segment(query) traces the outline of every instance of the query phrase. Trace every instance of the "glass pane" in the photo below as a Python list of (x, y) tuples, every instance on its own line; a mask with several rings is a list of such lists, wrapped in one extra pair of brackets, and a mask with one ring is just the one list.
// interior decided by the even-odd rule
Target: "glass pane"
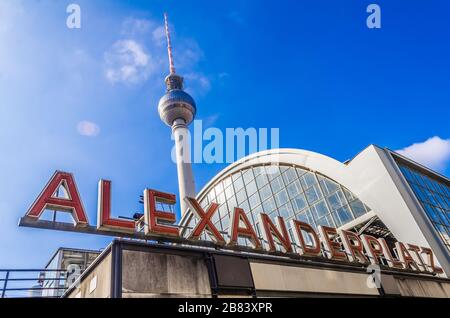
[(296, 179), (297, 179), (297, 175), (294, 168), (290, 168), (283, 173), (283, 178), (286, 184), (289, 184)]
[(247, 195), (246, 194), (245, 189), (243, 189), (239, 191), (236, 195), (237, 200), (238, 204), (242, 203), (243, 201), (247, 199)]
[(228, 217), (228, 209), (226, 205), (221, 205), (219, 208), (219, 214), (220, 218)]
[(249, 200), (250, 208), (252, 209), (259, 205), (261, 202), (259, 196), (259, 195), (260, 194), (256, 193), (250, 197)]
[(343, 206), (346, 202), (341, 200), (343, 198), (338, 195), (339, 192), (336, 192), (328, 197), (327, 200), (332, 210), (335, 210)]
[(303, 210), (307, 205), (307, 202), (305, 197), (304, 194), (299, 195), (299, 196), (292, 200), (293, 207), (296, 212), (299, 211)]
[(271, 180), (272, 180), (280, 175), (280, 171), (278, 167), (279, 166), (273, 165), (269, 165), (271, 166), (265, 166), (266, 172), (266, 174), (270, 181)]
[(307, 213), (300, 213), (296, 215), (297, 220), (298, 220), (305, 223), (309, 223), (309, 220), (306, 214)]
[(267, 186), (262, 187), (259, 192), (260, 192), (261, 200), (263, 201), (270, 197), (272, 194), (271, 189), (269, 185), (265, 185)]
[(265, 174), (265, 170), (263, 166), (258, 166), (260, 167), (253, 167), (253, 172), (255, 176), (258, 176), (262, 174)]
[(300, 180), (301, 180), (302, 185), (305, 189), (310, 187), (314, 184), (316, 183), (316, 179), (313, 173), (309, 172), (308, 172), (302, 176)]
[(321, 182), (322, 188), (325, 194), (327, 195), (333, 193), (339, 189), (339, 185), (332, 181), (328, 179), (324, 178)]
[(236, 178), (233, 182), (233, 186), (234, 184), (235, 191), (238, 191), (244, 187), (244, 183), (242, 178), (240, 177)]
[(268, 179), (267, 175), (263, 174), (262, 174), (256, 177), (256, 183), (259, 189), (260, 188), (262, 187), (268, 183)]
[(284, 187), (283, 182), (281, 176), (280, 176), (271, 181), (271, 184), (273, 192), (276, 193), (282, 189)]
[(276, 209), (275, 201), (273, 198), (273, 197), (263, 202), (263, 209), (265, 213), (269, 213)]
[(366, 210), (364, 204), (358, 199), (357, 199), (350, 203), (350, 205), (352, 210), (355, 216), (355, 217), (359, 217), (365, 214), (366, 212)]
[(353, 220), (353, 217), (350, 210), (348, 206), (344, 206), (344, 207), (338, 209), (333, 215), (334, 218), (337, 226), (339, 227)]
[(225, 200), (225, 195), (223, 192), (221, 193), (217, 196), (217, 202), (218, 204), (222, 204), (225, 203), (226, 199)]
[(205, 198), (201, 201), (200, 206), (204, 209), (205, 209), (209, 206), (209, 202), (207, 197)]
[(222, 226), (224, 231), (227, 231), (229, 226), (230, 218), (228, 217), (224, 217), (226, 218), (221, 219)]
[(224, 186), (224, 187), (228, 187), (232, 184), (232, 180), (231, 177), (226, 178), (223, 182)]
[(257, 190), (256, 182), (254, 181), (249, 182), (246, 186), (247, 191), (247, 195), (250, 196), (254, 194)]
[(347, 197), (348, 201), (351, 201), (355, 199), (354, 195), (349, 191), (346, 189), (344, 189), (345, 196)]
[(275, 198), (278, 206), (281, 206), (288, 202), (289, 199), (287, 194), (286, 190), (283, 190), (281, 191), (275, 195)]
[(217, 184), (215, 188), (216, 195), (220, 194), (223, 190), (224, 189), (222, 184), (221, 182)]
[(297, 197), (302, 191), (301, 185), (299, 181), (296, 181), (292, 183), (287, 187), (288, 191), (290, 197), (293, 198)]
[(234, 196), (234, 190), (232, 186), (230, 186), (226, 188), (224, 192), (227, 199), (232, 198), (230, 197)]
[(287, 203), (287, 204), (279, 208), (279, 210), (280, 216), (286, 219), (293, 217), (294, 217), (294, 215), (292, 207), (290, 203)]
[[(215, 224), (219, 222), (220, 218), (220, 214), (221, 212), (219, 207), (219, 211), (218, 211), (214, 214), (212, 218), (212, 222)], [(227, 215), (227, 210), (225, 206), (225, 211), (222, 212), (224, 216)]]
[(305, 194), (308, 201), (311, 204), (317, 201), (321, 196), (319, 191), (318, 193), (316, 186), (313, 186), (305, 191)]
[(248, 200), (245, 200), (245, 201), (239, 204), (238, 203), (238, 207), (244, 210), (244, 212), (246, 212), (250, 211), (250, 208)]
[(211, 191), (208, 195), (208, 201), (211, 202), (216, 202), (215, 194), (214, 191)]
[(322, 218), (317, 220), (316, 222), (319, 227), (319, 225), (321, 226), (325, 226), (332, 227), (333, 225), (334, 224), (329, 222), (331, 221), (327, 218), (325, 217)]
[(314, 205), (312, 209), (315, 213), (316, 219), (318, 219), (324, 216), (329, 213), (329, 211), (324, 201), (323, 200)]
[[(259, 205), (256, 207), (251, 209), (251, 211), (250, 215), (254, 215), (256, 219), (260, 213), (264, 213), (262, 206), (263, 205)], [(249, 220), (253, 219), (249, 217)]]
[(300, 168), (296, 168), (296, 170), (298, 177), (300, 177), (304, 174), (308, 172), (307, 170)]
[(244, 183), (247, 184), (254, 179), (253, 173), (252, 169), (250, 169), (248, 170), (244, 172), (243, 171), (243, 175)]
[(227, 202), (228, 207), (230, 211), (234, 209), (234, 208), (238, 206), (236, 199), (236, 197), (234, 196), (230, 198)]

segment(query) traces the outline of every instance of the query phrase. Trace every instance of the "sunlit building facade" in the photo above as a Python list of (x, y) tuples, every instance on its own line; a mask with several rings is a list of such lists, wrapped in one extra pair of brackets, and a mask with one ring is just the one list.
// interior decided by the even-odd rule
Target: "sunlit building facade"
[[(259, 238), (263, 240), (262, 230), (257, 216), (261, 213), (267, 213), (274, 223), (277, 216), (283, 217), (286, 222), (292, 242), (294, 237), (289, 220), (295, 219), (311, 224), (316, 230), (319, 225), (355, 231), (360, 234), (368, 234), (386, 239), (394, 254), (396, 253), (394, 246), (396, 241), (405, 241), (432, 248), (435, 252), (437, 261), (448, 275), (450, 274), (449, 233), (450, 227), (450, 183), (449, 179), (390, 150), (371, 145), (351, 160), (342, 163), (321, 154), (302, 150), (290, 149), (280, 149), (261, 152), (242, 159), (226, 168), (210, 181), (196, 197), (205, 210), (212, 201), (219, 204), (219, 210), (212, 221), (226, 238), (232, 213), (235, 207), (242, 208), (247, 214), (249, 220), (255, 228)], [(187, 213), (183, 220), (187, 232), (196, 226), (197, 218), (191, 213)], [(239, 245), (249, 245), (250, 241), (240, 237)], [(201, 239), (210, 240), (209, 236), (205, 233)]]
[[(450, 297), (448, 233), (449, 183), (447, 178), (389, 150), (372, 145), (360, 152), (356, 157), (343, 163), (321, 154), (298, 149), (278, 149), (256, 153), (233, 163), (215, 176), (195, 197), (204, 211), (216, 203), (218, 208), (210, 220), (226, 240), (230, 241), (229, 232), (233, 210), (238, 207), (243, 210), (260, 241), (266, 243), (260, 217), (263, 212), (274, 222), (275, 218), (282, 217), (287, 225), (295, 256), (283, 254), (280, 241), (275, 242), (279, 253), (266, 253), (249, 248), (250, 240), (240, 236), (237, 246), (218, 247), (210, 242), (212, 238), (204, 231), (197, 246), (189, 237), (199, 218), (189, 207), (178, 225), (185, 239), (179, 243), (147, 242), (126, 240), (114, 240), (63, 296), (71, 298), (112, 297), (117, 298), (152, 297), (341, 297)], [(324, 256), (302, 257), (289, 221), (294, 219), (308, 223), (316, 230), (321, 226), (351, 231), (362, 237), (367, 235), (385, 241), (388, 249), (399, 258), (396, 243), (402, 242), (427, 248), (433, 251), (435, 265), (444, 270), (425, 273), (390, 266), (385, 254), (379, 258), (379, 285), (371, 285), (370, 264), (335, 261)], [(321, 253), (327, 249), (323, 245)]]

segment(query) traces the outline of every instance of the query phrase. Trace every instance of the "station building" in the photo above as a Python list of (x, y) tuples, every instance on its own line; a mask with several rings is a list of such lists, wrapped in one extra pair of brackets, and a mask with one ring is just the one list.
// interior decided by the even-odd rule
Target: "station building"
[[(450, 297), (450, 256), (449, 252), (450, 214), (450, 179), (390, 150), (371, 145), (362, 151), (353, 159), (343, 163), (321, 154), (295, 149), (278, 149), (253, 154), (229, 166), (214, 177), (197, 195), (198, 202), (205, 210), (212, 202), (220, 205), (212, 221), (224, 236), (228, 236), (233, 208), (238, 207), (243, 209), (261, 241), (265, 240), (258, 217), (259, 213), (267, 213), (272, 220), (279, 216), (286, 220), (296, 219), (309, 224), (316, 229), (320, 226), (334, 227), (385, 239), (394, 256), (396, 252), (395, 242), (400, 241), (433, 249), (435, 265), (443, 269), (442, 273), (433, 275), (388, 267), (385, 261), (380, 264), (379, 272), (370, 272), (367, 265), (340, 262), (320, 257), (290, 257), (283, 254), (270, 255), (227, 249), (192, 246), (187, 244), (167, 244), (155, 242), (139, 242), (121, 239), (113, 241), (80, 278), (78, 288), (74, 286), (66, 292), (65, 297), (266, 297), (402, 297)], [(189, 208), (179, 224), (187, 236), (198, 220)], [(240, 238), (240, 245), (250, 244), (248, 240)], [(289, 236), (294, 243), (292, 229), (288, 225)], [(204, 233), (202, 240), (209, 241), (210, 237)], [(373, 284), (378, 279), (379, 285)]]

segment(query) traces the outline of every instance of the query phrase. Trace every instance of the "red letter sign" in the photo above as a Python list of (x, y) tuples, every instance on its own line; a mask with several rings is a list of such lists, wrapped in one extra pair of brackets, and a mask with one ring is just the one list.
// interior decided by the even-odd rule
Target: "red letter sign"
[(105, 230), (110, 229), (114, 229), (120, 231), (131, 233), (135, 233), (135, 222), (128, 220), (123, 220), (111, 218), (111, 181), (104, 180), (100, 180), (98, 186), (98, 210), (97, 229)]
[(278, 228), (274, 225), (267, 214), (262, 213), (259, 215), (260, 219), (260, 224), (263, 226), (264, 230), (262, 231), (264, 239), (268, 242), (268, 251), (272, 252), (276, 251), (273, 235), (276, 237), (283, 247), (286, 253), (292, 252), (292, 247), (288, 232), (285, 225), (284, 219), (281, 217), (277, 217), (276, 221)]
[(346, 251), (349, 256), (349, 260), (353, 262), (359, 262), (364, 264), (368, 264), (368, 259), (364, 254), (363, 245), (360, 239), (356, 233), (349, 231), (344, 230), (340, 230), (340, 236)]
[(208, 209), (206, 213), (199, 204), (196, 199), (190, 198), (186, 198), (187, 202), (195, 214), (199, 217), (200, 221), (198, 222), (196, 226), (191, 233), (189, 239), (198, 240), (204, 230), (206, 229), (208, 234), (214, 239), (216, 244), (221, 245), (225, 245), (225, 241), (223, 237), (214, 225), (211, 220), (212, 216), (217, 212), (219, 206), (215, 203), (211, 203), (210, 207)]
[[(296, 220), (291, 220), (291, 227), (294, 231), (294, 236), (297, 244), (300, 248), (299, 253), (300, 255), (311, 256), (321, 256), (321, 248), (320, 241), (318, 236), (314, 230), (309, 224)], [(309, 234), (309, 236), (313, 241), (313, 246), (309, 246), (307, 245), (303, 236), (303, 231)]]
[(397, 252), (402, 263), (403, 268), (408, 269), (410, 269), (420, 271), (420, 270), (417, 264), (405, 246), (402, 242), (396, 242), (395, 244)]
[[(338, 242), (335, 240), (337, 236), (337, 232), (335, 228), (333, 228), (325, 226), (319, 226), (320, 237), (325, 246), (328, 250), (325, 254), (326, 254), (328, 258), (336, 260), (347, 260), (347, 256), (341, 249), (342, 245)], [(329, 237), (331, 236), (335, 237), (333, 238)]]
[[(245, 237), (251, 241), (255, 249), (260, 249), (261, 245), (260, 241), (257, 236), (245, 213), (243, 209), (235, 208), (233, 214), (231, 227), (229, 229), (229, 236), (231, 237), (230, 241), (227, 245), (233, 246), (237, 244), (238, 236)], [(240, 222), (242, 221), (245, 227), (240, 227)]]
[(443, 272), (442, 268), (439, 267), (435, 265), (433, 253), (431, 249), (429, 248), (422, 247), (421, 250), (422, 254), (425, 254), (427, 257), (427, 263), (430, 272), (438, 274), (442, 274)]
[(369, 259), (371, 263), (376, 265), (380, 264), (379, 258), (384, 255), (383, 254), (383, 249), (379, 241), (374, 237), (369, 235), (365, 234), (361, 235), (362, 240), (365, 250), (369, 257)]
[[(74, 220), (75, 225), (88, 225), (88, 220), (76, 186), (76, 184), (72, 174), (64, 172), (57, 171), (52, 177), (41, 193), (31, 207), (27, 213), (26, 216), (33, 218), (39, 219), (45, 209), (50, 209), (58, 211), (69, 212), (71, 213)], [(63, 186), (67, 193), (69, 198), (57, 198), (55, 195), (60, 186)]]
[(400, 260), (394, 257), (394, 256), (391, 252), (387, 243), (383, 238), (378, 239), (383, 249), (383, 253), (385, 258), (388, 263), (389, 267), (394, 268), (403, 268), (402, 264)]
[(176, 218), (175, 214), (170, 212), (158, 211), (156, 208), (156, 202), (159, 202), (167, 204), (176, 204), (176, 196), (172, 194), (146, 189), (144, 192), (144, 208), (145, 230), (145, 235), (152, 234), (158, 234), (176, 237), (180, 236), (179, 235), (179, 229), (175, 227), (158, 224), (158, 220), (162, 220), (169, 223), (176, 223)]
[(420, 252), (421, 250), (419, 246), (411, 244), (408, 244), (408, 249), (413, 253), (416, 258), (416, 263), (421, 271), (425, 271), (426, 273), (427, 269), (425, 263), (422, 257)]

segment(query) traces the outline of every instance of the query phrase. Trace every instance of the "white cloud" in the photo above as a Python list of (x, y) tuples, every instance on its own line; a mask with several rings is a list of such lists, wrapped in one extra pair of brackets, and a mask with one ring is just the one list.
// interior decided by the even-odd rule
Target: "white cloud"
[(94, 137), (98, 136), (100, 132), (100, 128), (99, 127), (96, 123), (88, 121), (84, 120), (86, 121), (82, 121), (77, 124), (77, 130), (80, 135), (90, 137)]
[(184, 39), (173, 44), (174, 48), (174, 52), (175, 66), (185, 71), (192, 70), (197, 64), (204, 56), (204, 54), (200, 47), (196, 41), (191, 39)]
[(164, 26), (159, 26), (153, 30), (152, 34), (152, 38), (155, 44), (159, 45), (157, 46), (162, 46), (164, 45), (166, 40), (165, 35), (165, 30)]
[[(116, 41), (108, 51), (104, 55), (104, 74), (106, 79), (111, 83), (138, 84), (149, 79), (158, 81), (163, 85), (163, 79), (167, 74), (169, 66), (166, 47), (165, 29), (162, 21), (143, 19), (136, 19), (131, 17), (124, 20), (120, 34), (124, 38)], [(171, 25), (174, 54), (175, 67), (178, 73), (186, 79), (186, 89), (193, 95), (203, 95), (210, 91), (211, 85), (210, 78), (196, 70), (199, 62), (204, 56), (203, 52), (198, 44), (195, 40), (188, 38), (179, 38)]]
[(200, 73), (195, 72), (191, 72), (183, 76), (187, 80), (186, 89), (189, 92), (194, 91), (200, 94), (206, 94), (211, 88), (211, 83), (208, 77)]
[(398, 153), (407, 157), (432, 169), (436, 170), (441, 171), (445, 169), (447, 164), (450, 160), (450, 139), (443, 139), (437, 136), (435, 136), (423, 142), (415, 143), (403, 149), (397, 150)]
[(141, 34), (145, 34), (149, 32), (154, 26), (154, 22), (150, 20), (145, 19), (141, 19), (131, 18), (132, 17), (125, 19), (123, 23), (122, 24), (122, 28), (121, 33), (126, 36), (135, 36)]
[(105, 75), (108, 80), (113, 83), (120, 82), (137, 83), (148, 78), (154, 68), (152, 64), (152, 60), (150, 55), (146, 53), (142, 45), (133, 40), (120, 40), (115, 43), (110, 51), (105, 53), (106, 71)]

